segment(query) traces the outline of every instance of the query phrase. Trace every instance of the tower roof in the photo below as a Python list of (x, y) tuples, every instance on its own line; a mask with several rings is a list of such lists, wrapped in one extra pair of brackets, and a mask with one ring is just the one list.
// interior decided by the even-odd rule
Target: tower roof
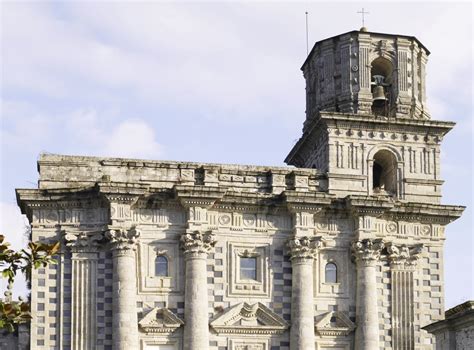
[(386, 37), (390, 38), (397, 37), (406, 39), (411, 40), (417, 42), (418, 45), (425, 50), (428, 56), (431, 52), (414, 36), (410, 36), (398, 34), (381, 33), (377, 32), (372, 32), (365, 30), (354, 30), (344, 33), (340, 34), (324, 39), (317, 41), (308, 55), (301, 68), (302, 71), (305, 66), (309, 61), (313, 55), (317, 46), (326, 41), (333, 40), (333, 39), (347, 35), (353, 35), (362, 33), (363, 34), (367, 34), (382, 37)]

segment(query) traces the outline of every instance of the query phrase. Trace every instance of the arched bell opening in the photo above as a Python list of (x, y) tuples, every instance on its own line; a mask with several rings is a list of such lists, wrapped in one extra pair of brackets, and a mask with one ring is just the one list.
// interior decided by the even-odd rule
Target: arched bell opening
[(373, 158), (372, 175), (372, 188), (374, 194), (387, 194), (391, 196), (397, 196), (398, 194), (397, 185), (398, 181), (397, 180), (398, 164), (395, 155), (391, 152), (387, 150), (380, 150), (375, 154)]
[(376, 115), (389, 116), (392, 97), (391, 89), (392, 85), (393, 71), (393, 65), (389, 60), (383, 57), (379, 57), (371, 62), (371, 88), (373, 101), (372, 104), (372, 112)]

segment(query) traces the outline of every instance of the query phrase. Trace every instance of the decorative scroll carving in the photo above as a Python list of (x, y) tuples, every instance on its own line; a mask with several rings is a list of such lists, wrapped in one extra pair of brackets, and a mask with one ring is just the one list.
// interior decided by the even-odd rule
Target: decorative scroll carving
[(63, 231), (63, 238), (66, 246), (70, 248), (72, 252), (91, 252), (96, 251), (99, 244), (104, 238), (103, 232), (94, 232), (90, 233), (84, 232), (73, 233), (71, 232)]
[(386, 244), (387, 256), (390, 262), (391, 266), (406, 267), (412, 266), (416, 264), (423, 252), (424, 248), (422, 244), (411, 247), (411, 248), (404, 244), (398, 246), (391, 242)]
[(140, 329), (147, 333), (171, 333), (173, 332), (184, 324), (183, 320), (182, 320), (167, 308), (160, 308), (156, 307), (148, 313), (139, 321), (139, 325)]
[(310, 237), (304, 236), (306, 237), (294, 237), (289, 240), (287, 245), (289, 249), (290, 256), (290, 260), (297, 259), (314, 259), (315, 255), (317, 251), (323, 244), (321, 237)]
[(256, 303), (252, 305), (245, 302), (231, 307), (230, 309), (210, 323), (211, 327), (219, 334), (282, 334), (289, 326), (285, 320), (261, 303)]
[(134, 227), (129, 229), (119, 228), (114, 228), (110, 229), (105, 233), (105, 237), (109, 240), (112, 251), (120, 251), (125, 253), (127, 251), (133, 251), (135, 250), (140, 236), (140, 232)]
[(351, 321), (347, 315), (340, 311), (336, 311), (334, 312), (329, 312), (324, 315), (322, 319), (315, 324), (315, 329), (319, 335), (324, 336), (346, 336), (352, 332), (355, 328), (355, 324)]
[(353, 242), (351, 247), (352, 249), (352, 253), (355, 259), (356, 263), (361, 263), (365, 265), (370, 265), (376, 262), (380, 258), (381, 250), (383, 249), (384, 245), (383, 241), (379, 239), (373, 240), (369, 239), (366, 239)]
[(208, 254), (212, 249), (216, 242), (214, 236), (211, 231), (209, 231), (202, 233), (199, 231), (185, 233), (181, 238), (181, 245), (186, 257), (199, 255), (204, 254)]

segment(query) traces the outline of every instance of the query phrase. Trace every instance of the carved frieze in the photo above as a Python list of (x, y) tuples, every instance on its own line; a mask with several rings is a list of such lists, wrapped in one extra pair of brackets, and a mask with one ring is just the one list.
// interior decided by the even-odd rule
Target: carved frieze
[(109, 221), (108, 209), (104, 208), (76, 208), (72, 209), (33, 209), (32, 224), (35, 225), (54, 226), (59, 224), (62, 225), (71, 225), (75, 226), (82, 225), (92, 225), (105, 224)]

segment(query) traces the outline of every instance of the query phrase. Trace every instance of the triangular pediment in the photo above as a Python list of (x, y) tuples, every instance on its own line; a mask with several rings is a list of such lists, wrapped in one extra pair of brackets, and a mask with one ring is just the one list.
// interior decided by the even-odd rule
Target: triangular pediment
[(147, 333), (171, 333), (185, 323), (182, 320), (167, 308), (160, 308), (156, 307), (146, 314), (139, 322), (139, 326), (141, 330)]
[(324, 336), (346, 336), (355, 329), (355, 324), (351, 321), (347, 315), (339, 311), (335, 311), (326, 313), (315, 325), (315, 329), (319, 335)]
[(278, 315), (259, 302), (252, 305), (244, 302), (236, 305), (230, 308), (223, 314), (210, 323), (211, 327), (219, 334), (281, 334), (289, 327), (288, 323)]

